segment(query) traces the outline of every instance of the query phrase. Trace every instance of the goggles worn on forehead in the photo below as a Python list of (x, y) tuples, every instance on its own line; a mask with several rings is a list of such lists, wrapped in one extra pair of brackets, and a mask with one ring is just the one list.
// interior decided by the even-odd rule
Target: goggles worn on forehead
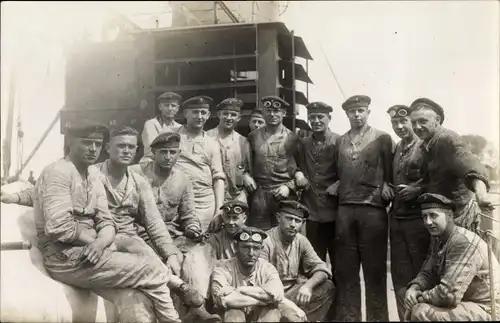
[(395, 110), (392, 110), (389, 115), (391, 116), (389, 117), (395, 117), (396, 115), (396, 114), (400, 117), (406, 117), (408, 114), (407, 110), (403, 109), (402, 109), (398, 111), (397, 110), (397, 114)]
[(254, 242), (260, 242), (262, 241), (262, 237), (260, 234), (256, 233), (250, 236), (247, 232), (244, 232), (240, 234), (239, 239), (241, 241), (247, 241), (251, 239)]
[(240, 214), (244, 212), (243, 208), (239, 206), (230, 207), (232, 206), (227, 206), (223, 208), (223, 212), (225, 213), (229, 213)]
[(265, 101), (264, 104), (263, 104), (265, 108), (270, 108), (272, 106), (273, 108), (280, 109), (282, 108), (282, 106), (281, 102), (277, 101), (272, 101), (274, 102), (269, 101)]

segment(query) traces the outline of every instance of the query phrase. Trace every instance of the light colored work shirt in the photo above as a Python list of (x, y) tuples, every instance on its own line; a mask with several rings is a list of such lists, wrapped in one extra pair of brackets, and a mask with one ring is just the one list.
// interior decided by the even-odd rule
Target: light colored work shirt
[(160, 134), (167, 132), (177, 132), (182, 126), (182, 125), (174, 121), (172, 125), (167, 125), (162, 122), (161, 123), (157, 117), (150, 119), (145, 122), (144, 127), (142, 134), (142, 141), (144, 148), (144, 156), (151, 157), (152, 155), (150, 145), (156, 137)]

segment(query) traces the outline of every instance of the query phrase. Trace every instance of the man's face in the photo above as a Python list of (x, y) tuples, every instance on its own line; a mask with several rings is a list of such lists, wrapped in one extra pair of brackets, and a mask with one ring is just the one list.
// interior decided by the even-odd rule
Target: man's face
[(209, 109), (205, 108), (192, 108), (194, 109), (189, 109), (185, 110), (184, 115), (186, 119), (186, 124), (190, 127), (196, 129), (201, 129), (204, 127), (205, 123), (209, 118), (210, 117), (210, 113)]
[(303, 219), (295, 215), (290, 214), (285, 212), (280, 212), (277, 217), (278, 221), (278, 225), (281, 233), (286, 236), (292, 238), (296, 236), (296, 235), (300, 230), (304, 221)]
[(109, 155), (110, 159), (113, 163), (126, 166), (130, 165), (133, 161), (135, 157), (137, 148), (137, 136), (131, 135), (120, 135), (111, 138), (109, 143), (106, 145), (106, 149)]
[(234, 236), (241, 228), (244, 224), (247, 218), (246, 214), (244, 213), (237, 214), (233, 213), (228, 213), (224, 212), (222, 215), (223, 225), (224, 223), (224, 229), (230, 236)]
[(283, 119), (285, 117), (286, 113), (285, 109), (272, 107), (268, 107), (270, 108), (264, 108), (262, 113), (266, 123), (273, 126), (277, 126), (283, 123)]
[(421, 139), (425, 141), (431, 139), (434, 135), (440, 126), (440, 118), (437, 113), (430, 109), (422, 108), (421, 109), (413, 111), (410, 115), (412, 125), (414, 133)]
[(100, 155), (103, 144), (103, 136), (100, 134), (92, 134), (87, 137), (83, 138), (71, 138), (69, 143), (70, 149), (69, 153), (72, 159), (84, 165), (90, 166), (96, 162)]
[(412, 127), (410, 118), (407, 116), (403, 117), (392, 117), (391, 120), (391, 124), (393, 129), (397, 136), (401, 138), (401, 139), (412, 138), (414, 134)]
[(266, 123), (263, 117), (255, 115), (250, 117), (249, 124), (250, 130), (253, 131), (256, 129), (263, 127)]
[(180, 106), (178, 102), (176, 101), (164, 101), (159, 103), (159, 108), (161, 115), (163, 118), (172, 119), (174, 118), (178, 111)]
[(326, 113), (321, 113), (316, 112), (312, 113), (308, 113), (308, 120), (311, 126), (312, 131), (320, 133), (324, 132), (328, 129), (330, 121), (331, 121), (330, 115)]
[(356, 108), (352, 108), (346, 111), (347, 116), (349, 120), (351, 127), (351, 128), (355, 128), (355, 129), (363, 127), (367, 122), (370, 111), (367, 107), (358, 107)]
[(259, 257), (262, 247), (262, 243), (255, 242), (251, 241), (237, 241), (237, 256), (240, 263), (242, 266), (249, 268), (253, 267), (256, 263)]
[(219, 124), (221, 126), (225, 129), (229, 130), (233, 130), (241, 119), (241, 115), (239, 112), (235, 111), (225, 110), (223, 110), (218, 112)]
[(162, 169), (171, 169), (176, 163), (179, 157), (181, 151), (180, 147), (160, 147), (162, 148), (157, 148), (153, 149), (153, 151), (155, 163), (157, 165)]
[(431, 208), (422, 210), (422, 216), (425, 226), (429, 232), (431, 236), (441, 236), (445, 230), (450, 220), (453, 221), (447, 213), (449, 210), (442, 209), (438, 208)]

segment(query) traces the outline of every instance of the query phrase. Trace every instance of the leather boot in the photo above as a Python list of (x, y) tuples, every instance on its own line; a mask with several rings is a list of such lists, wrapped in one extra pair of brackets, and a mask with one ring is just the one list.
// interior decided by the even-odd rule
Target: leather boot
[(179, 293), (178, 294), (180, 297), (184, 305), (195, 308), (200, 307), (205, 303), (205, 300), (203, 296), (197, 291), (195, 289), (189, 288), (187, 284), (182, 284), (179, 289)]

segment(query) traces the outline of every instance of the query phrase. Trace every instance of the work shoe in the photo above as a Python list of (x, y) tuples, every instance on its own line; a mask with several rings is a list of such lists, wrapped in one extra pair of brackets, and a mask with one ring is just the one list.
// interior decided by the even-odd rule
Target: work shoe
[(189, 288), (187, 284), (182, 284), (179, 289), (179, 295), (184, 304), (185, 305), (189, 307), (198, 308), (204, 305), (205, 301), (204, 297), (197, 291), (195, 289)]
[(206, 310), (204, 306), (201, 306), (196, 308), (192, 307), (190, 308), (187, 315), (183, 318), (183, 323), (222, 323), (222, 320), (220, 316), (216, 314), (211, 314)]

